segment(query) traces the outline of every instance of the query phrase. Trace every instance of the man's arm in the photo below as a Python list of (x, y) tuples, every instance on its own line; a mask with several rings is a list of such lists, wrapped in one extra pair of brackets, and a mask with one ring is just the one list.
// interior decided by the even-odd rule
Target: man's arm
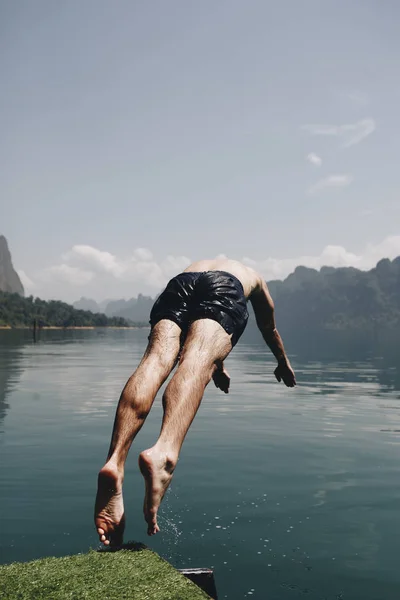
[(257, 282), (249, 298), (254, 310), (257, 325), (265, 341), (276, 358), (278, 362), (278, 366), (274, 374), (279, 382), (281, 378), (288, 387), (292, 387), (296, 384), (295, 377), (284, 348), (283, 342), (277, 329), (276, 328), (274, 312), (274, 304), (265, 281), (261, 277), (257, 277)]

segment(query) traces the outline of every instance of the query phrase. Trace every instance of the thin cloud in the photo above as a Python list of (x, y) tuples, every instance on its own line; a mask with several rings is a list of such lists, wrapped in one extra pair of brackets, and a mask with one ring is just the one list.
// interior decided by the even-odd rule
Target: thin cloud
[(331, 175), (325, 178), (321, 179), (314, 184), (309, 187), (307, 191), (308, 195), (313, 195), (324, 190), (328, 188), (340, 188), (345, 187), (351, 184), (354, 178), (350, 175), (342, 174), (337, 175)]
[(317, 167), (320, 167), (322, 163), (322, 159), (317, 154), (313, 153), (309, 153), (306, 158), (308, 162)]
[(370, 103), (370, 97), (366, 93), (356, 89), (348, 89), (346, 90), (333, 90), (334, 95), (347, 107), (351, 104), (355, 107), (367, 107)]
[(374, 132), (376, 128), (376, 124), (373, 118), (367, 118), (352, 124), (337, 125), (315, 124), (302, 125), (302, 129), (313, 135), (333, 136), (343, 139), (342, 147), (346, 148), (357, 144)]
[(55, 281), (63, 281), (76, 286), (82, 286), (91, 281), (102, 277), (104, 281), (118, 281), (128, 283), (137, 283), (157, 289), (165, 285), (170, 277), (178, 271), (187, 267), (190, 263), (190, 259), (183, 256), (176, 257), (169, 255), (161, 261), (156, 260), (150, 250), (143, 248), (138, 248), (133, 251), (131, 256), (121, 258), (107, 252), (88, 245), (75, 245), (60, 258), (64, 261), (60, 264), (49, 267), (42, 272), (41, 279), (46, 282)]
[(119, 261), (111, 253), (99, 250), (98, 249), (88, 245), (74, 245), (71, 250), (62, 256), (63, 260), (68, 264), (75, 265), (80, 268), (83, 266), (91, 272), (106, 272), (118, 277), (122, 273), (123, 268)]
[(368, 95), (360, 91), (356, 90), (347, 93), (347, 98), (354, 104), (358, 106), (365, 106), (369, 104), (369, 99)]
[(79, 267), (74, 267), (64, 263), (61, 264), (49, 267), (43, 270), (39, 277), (39, 280), (44, 283), (50, 284), (61, 283), (67, 283), (74, 286), (85, 286), (95, 278), (95, 273)]

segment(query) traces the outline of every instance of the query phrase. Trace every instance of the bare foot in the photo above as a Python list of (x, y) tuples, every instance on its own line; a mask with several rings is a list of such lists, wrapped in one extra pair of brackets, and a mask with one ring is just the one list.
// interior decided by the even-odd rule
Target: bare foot
[(221, 367), (217, 366), (213, 374), (213, 380), (217, 388), (221, 389), (225, 394), (229, 393), (230, 379), (229, 373), (228, 373), (223, 364)]
[(175, 465), (172, 461), (168, 459), (165, 453), (161, 453), (154, 448), (143, 451), (139, 456), (139, 466), (145, 481), (144, 515), (148, 526), (147, 534), (151, 536), (160, 531), (157, 522), (157, 512), (166, 491), (171, 481)]
[(107, 546), (112, 545), (122, 545), (123, 533), (125, 526), (125, 521), (122, 491), (122, 478), (113, 466), (105, 465), (98, 474), (98, 487), (95, 505), (95, 523), (100, 541)]

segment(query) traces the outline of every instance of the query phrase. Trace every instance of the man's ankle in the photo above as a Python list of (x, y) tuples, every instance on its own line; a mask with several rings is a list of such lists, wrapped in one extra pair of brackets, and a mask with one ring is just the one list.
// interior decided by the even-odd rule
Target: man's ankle
[(106, 462), (100, 471), (101, 472), (108, 472), (113, 474), (116, 478), (122, 482), (124, 478), (124, 464), (122, 463), (118, 463), (114, 456), (106, 460)]
[(160, 446), (159, 447), (155, 446), (154, 448), (159, 456), (161, 455), (165, 461), (165, 466), (167, 470), (172, 472), (175, 468), (177, 464), (178, 460), (179, 454), (176, 450), (171, 449), (170, 447)]

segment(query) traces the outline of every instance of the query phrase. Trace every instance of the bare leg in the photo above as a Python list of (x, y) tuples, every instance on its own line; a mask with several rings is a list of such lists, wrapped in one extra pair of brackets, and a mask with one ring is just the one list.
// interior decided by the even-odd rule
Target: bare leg
[(121, 544), (125, 522), (122, 489), (124, 474), (124, 465), (133, 440), (143, 424), (150, 410), (157, 392), (167, 378), (174, 366), (179, 352), (181, 329), (174, 323), (168, 320), (162, 320), (153, 329), (148, 346), (141, 362), (135, 372), (130, 378), (123, 389), (118, 405), (115, 418), (111, 442), (106, 463), (100, 471), (98, 477), (98, 488), (95, 506), (95, 523), (100, 541), (106, 545), (112, 544)]
[(153, 447), (142, 452), (139, 457), (139, 466), (145, 479), (146, 489), (144, 505), (144, 515), (148, 525), (148, 534), (153, 535), (159, 531), (157, 520), (157, 511), (164, 495), (171, 481), (173, 472), (178, 461), (179, 453), (185, 437), (198, 409), (206, 387), (210, 381), (216, 368), (216, 362), (223, 361), (232, 348), (230, 337), (216, 321), (206, 319), (194, 322), (190, 329), (184, 346), (180, 363), (174, 376), (167, 387), (163, 398), (164, 416), (160, 435), (158, 440)]

